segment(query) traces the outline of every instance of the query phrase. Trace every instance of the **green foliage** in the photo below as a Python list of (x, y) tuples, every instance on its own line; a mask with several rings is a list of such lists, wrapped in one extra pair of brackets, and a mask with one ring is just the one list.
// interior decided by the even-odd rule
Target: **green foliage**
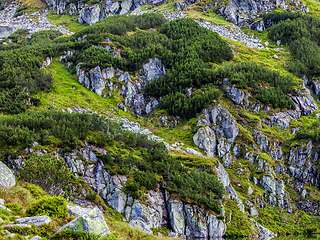
[(25, 188), (29, 190), (29, 191), (35, 199), (39, 199), (46, 195), (47, 193), (44, 191), (43, 190), (40, 186), (28, 183), (29, 182), (25, 182), (23, 186)]
[(270, 13), (264, 16), (265, 21), (271, 21), (275, 24), (270, 29), (268, 36), (275, 41), (280, 40), (285, 44), (289, 44), (291, 49), (295, 55), (295, 61), (290, 66), (290, 70), (298, 76), (304, 74), (308, 76), (312, 76), (320, 74), (320, 63), (319, 65), (320, 55), (319, 47), (320, 41), (320, 18), (316, 16), (298, 13), (293, 13), (285, 12), (283, 13)]
[(301, 130), (297, 132), (295, 138), (298, 139), (310, 139), (314, 142), (319, 143), (320, 141), (320, 133), (319, 122), (317, 121), (315, 122), (311, 123), (313, 124), (303, 125), (303, 126)]
[(64, 230), (62, 231), (57, 233), (53, 235), (48, 239), (53, 240), (90, 240), (97, 240), (101, 239), (102, 240), (106, 239), (106, 237), (101, 237), (97, 235), (89, 234), (85, 232), (81, 231), (74, 232), (71, 230)]
[(5, 206), (9, 209), (11, 210), (14, 215), (18, 215), (22, 216), (23, 214), (23, 210), (22, 212), (23, 208), (17, 203), (6, 203)]
[(16, 10), (15, 15), (14, 13), (14, 17), (17, 17), (23, 15), (25, 9), (26, 11), (27, 7), (18, 7)]
[[(120, 125), (113, 121), (108, 121), (106, 124), (104, 119), (95, 114), (92, 115), (88, 114), (74, 114), (64, 113), (60, 111), (41, 111), (37, 112), (33, 112), (10, 116), (0, 116), (0, 146), (16, 146), (21, 148), (30, 146), (35, 141), (42, 145), (58, 144), (56, 146), (76, 148), (79, 140), (85, 140), (91, 131), (98, 131), (103, 134), (105, 143), (114, 137), (120, 131)], [(56, 139), (60, 140), (57, 142), (54, 140)]]
[(232, 84), (234, 84), (239, 88), (247, 90), (247, 89), (252, 90), (258, 100), (266, 104), (270, 104), (276, 108), (280, 108), (295, 109), (295, 106), (293, 102), (289, 97), (288, 94), (296, 95), (295, 85), (293, 77), (287, 76), (282, 76), (279, 72), (270, 70), (264, 67), (253, 62), (241, 62), (234, 64), (228, 64), (224, 66), (219, 68), (211, 73), (211, 81), (221, 80), (228, 78)]
[[(225, 237), (241, 237), (248, 236), (252, 235), (252, 228), (253, 224), (249, 219), (249, 218), (245, 216), (243, 212), (241, 212), (236, 202), (231, 200), (227, 200), (224, 205), (226, 210), (226, 215), (227, 229), (225, 235)], [(229, 219), (230, 217), (231, 216), (231, 219)], [(231, 215), (230, 214), (231, 211)]]
[(25, 160), (23, 167), (19, 170), (20, 177), (23, 181), (38, 185), (41, 187), (51, 195), (56, 195), (61, 193), (68, 185), (71, 179), (71, 176), (63, 159), (47, 154), (42, 155), (38, 156), (35, 152), (31, 157)]
[[(53, 30), (36, 32), (32, 35), (31, 40), (23, 37), (26, 33), (21, 30), (11, 36), (16, 43), (0, 46), (0, 110), (11, 113), (20, 113), (26, 111), (28, 107), (33, 105), (37, 106), (40, 102), (34, 95), (41, 91), (49, 91), (52, 87), (52, 83), (53, 79), (50, 73), (41, 68), (43, 64), (43, 60), (47, 57), (57, 56), (67, 49), (70, 43), (59, 43), (57, 44), (52, 40), (61, 35), (61, 33)], [(23, 43), (18, 41), (24, 39)]]
[(26, 210), (26, 215), (31, 217), (32, 216), (37, 216), (46, 215), (50, 217), (55, 217), (59, 219), (63, 219), (67, 217), (68, 215), (68, 211), (66, 203), (66, 201), (63, 197), (59, 196), (59, 197), (55, 196), (51, 197), (52, 196), (48, 196), (43, 198), (42, 198), (31, 203), (29, 207)]
[(159, 108), (162, 109), (166, 109), (170, 115), (178, 115), (182, 117), (183, 118), (188, 118), (188, 119), (193, 117), (198, 113), (200, 112), (216, 99), (220, 96), (220, 94), (219, 90), (215, 89), (210, 89), (204, 93), (196, 96), (189, 99), (186, 95), (179, 92), (165, 96), (160, 103)]
[[(218, 213), (221, 211), (218, 199), (223, 197), (224, 189), (222, 185), (214, 174), (209, 170), (201, 171), (187, 167), (182, 164), (180, 159), (173, 157), (168, 154), (164, 144), (147, 140), (140, 134), (129, 133), (125, 136), (128, 140), (120, 139), (123, 141), (131, 142), (131, 146), (140, 147), (145, 149), (141, 149), (143, 160), (137, 161), (131, 154), (127, 157), (116, 156), (108, 154), (98, 156), (104, 163), (111, 174), (126, 174), (128, 178), (127, 184), (123, 190), (135, 198), (140, 198), (144, 190), (156, 189), (158, 184), (158, 176), (162, 177), (167, 190), (172, 194), (179, 196), (182, 200), (195, 202), (205, 207)], [(133, 168), (134, 164), (137, 168)]]

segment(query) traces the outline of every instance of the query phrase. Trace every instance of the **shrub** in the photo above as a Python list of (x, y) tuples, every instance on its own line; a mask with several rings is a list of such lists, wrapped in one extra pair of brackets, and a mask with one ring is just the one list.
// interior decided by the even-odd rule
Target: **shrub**
[(29, 207), (26, 210), (26, 215), (31, 217), (32, 216), (37, 216), (46, 215), (50, 217), (55, 217), (59, 219), (63, 219), (67, 217), (69, 215), (68, 213), (68, 209), (66, 204), (66, 200), (62, 197), (61, 196), (57, 197), (58, 196), (50, 197), (52, 196), (49, 196), (42, 198), (31, 203)]
[(20, 177), (23, 181), (38, 185), (40, 186), (51, 195), (59, 194), (66, 188), (70, 181), (71, 177), (65, 163), (62, 159), (53, 156), (49, 154), (46, 154), (39, 156), (36, 153), (26, 160), (25, 160), (24, 164), (19, 173)]
[(55, 234), (48, 239), (53, 240), (97, 240), (102, 239), (100, 240), (108, 239), (105, 237), (101, 237), (97, 235), (89, 234), (85, 232), (81, 231), (74, 232), (70, 230), (65, 230)]
[(23, 214), (23, 210), (22, 212), (23, 208), (17, 203), (6, 203), (5, 206), (9, 209), (11, 210), (14, 215), (18, 215), (22, 216)]

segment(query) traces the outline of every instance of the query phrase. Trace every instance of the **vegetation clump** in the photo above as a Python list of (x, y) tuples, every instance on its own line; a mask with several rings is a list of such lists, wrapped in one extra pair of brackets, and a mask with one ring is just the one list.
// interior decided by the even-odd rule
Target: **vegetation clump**
[(66, 204), (66, 200), (63, 197), (59, 196), (47, 196), (42, 198), (31, 203), (29, 207), (26, 210), (26, 215), (31, 217), (34, 216), (39, 216), (46, 215), (50, 217), (55, 217), (59, 219), (63, 219), (69, 216), (68, 209)]
[(309, 76), (316, 76), (320, 74), (320, 52), (319, 48), (320, 40), (320, 18), (316, 16), (298, 13), (292, 13), (286, 12), (282, 13), (277, 12), (273, 13), (270, 13), (264, 16), (265, 21), (271, 20), (273, 24), (268, 33), (268, 36), (275, 41), (280, 40), (282, 44), (288, 44), (293, 52), (296, 60), (289, 66), (291, 71), (295, 73), (299, 77), (303, 74)]

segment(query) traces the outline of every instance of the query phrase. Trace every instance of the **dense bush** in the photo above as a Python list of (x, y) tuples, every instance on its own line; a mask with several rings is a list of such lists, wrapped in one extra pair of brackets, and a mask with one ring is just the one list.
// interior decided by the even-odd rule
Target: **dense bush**
[(106, 237), (102, 237), (97, 235), (89, 234), (85, 232), (81, 231), (73, 232), (72, 230), (68, 230), (68, 229), (59, 232), (53, 235), (48, 239), (53, 240), (101, 240), (107, 239)]
[(216, 99), (220, 96), (220, 94), (219, 90), (215, 89), (211, 89), (203, 93), (202, 93), (196, 96), (188, 98), (186, 95), (179, 92), (165, 96), (160, 103), (159, 108), (166, 109), (170, 115), (178, 115), (182, 117), (183, 118), (191, 118), (195, 116), (196, 114), (200, 112)]
[(66, 203), (66, 201), (63, 197), (59, 196), (60, 197), (54, 196), (52, 197), (50, 196), (46, 197), (44, 197), (31, 203), (30, 205), (26, 210), (26, 215), (31, 217), (34, 216), (39, 216), (46, 215), (50, 217), (55, 217), (59, 219), (63, 219), (67, 217), (69, 215), (68, 210)]
[(256, 95), (257, 99), (266, 104), (270, 104), (276, 108), (280, 108), (295, 109), (295, 106), (293, 102), (289, 97), (288, 94), (296, 95), (297, 94), (293, 87), (296, 85), (293, 78), (289, 76), (282, 76), (279, 72), (270, 70), (264, 67), (253, 62), (241, 62), (236, 64), (230, 64), (220, 67), (211, 74), (211, 81), (215, 82), (218, 80), (222, 81), (223, 79), (228, 78), (232, 84), (234, 84), (239, 88), (246, 90), (252, 91)]
[(319, 48), (320, 40), (320, 18), (314, 15), (309, 15), (298, 13), (293, 13), (285, 12), (283, 13), (270, 13), (264, 16), (264, 21), (271, 21), (275, 24), (270, 29), (268, 36), (275, 41), (280, 40), (285, 44), (289, 44), (291, 49), (295, 55), (295, 61), (290, 65), (290, 69), (299, 77), (303, 74), (311, 76), (320, 74), (320, 64), (319, 66), (320, 54)]
[(71, 176), (64, 161), (56, 156), (56, 157), (49, 154), (45, 154), (40, 156), (37, 154), (33, 154), (30, 158), (26, 159), (23, 166), (19, 171), (20, 177), (23, 181), (38, 185), (40, 187), (51, 195), (57, 195), (61, 193), (68, 185), (71, 179)]
[[(11, 113), (18, 113), (26, 111), (30, 105), (37, 105), (41, 102), (34, 95), (41, 91), (49, 91), (52, 87), (53, 78), (51, 74), (42, 69), (43, 61), (48, 56), (52, 57), (57, 56), (63, 53), (63, 51), (75, 46), (75, 44), (70, 42), (60, 43), (54, 43), (55, 38), (62, 34), (58, 31), (51, 30), (34, 33), (30, 39), (25, 38), (26, 32), (21, 30), (12, 34), (11, 38), (13, 39), (15, 43), (7, 45), (0, 46), (0, 110)], [(19, 41), (23, 39), (23, 43)]]
[(18, 115), (3, 117), (0, 116), (0, 146), (14, 146), (22, 148), (24, 147), (31, 146), (35, 141), (42, 145), (46, 145), (55, 144), (59, 146), (74, 148), (77, 146), (79, 140), (85, 140), (91, 131), (99, 131), (104, 137), (105, 142), (111, 139), (119, 129), (119, 124), (112, 121), (105, 123), (105, 119), (94, 114), (93, 115), (87, 114), (74, 114), (64, 113), (60, 111), (42, 111), (36, 112), (25, 113)]

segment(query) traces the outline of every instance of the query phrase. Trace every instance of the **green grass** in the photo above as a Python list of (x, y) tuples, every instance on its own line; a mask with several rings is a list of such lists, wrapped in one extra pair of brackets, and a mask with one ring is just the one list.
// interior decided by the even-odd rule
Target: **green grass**
[(59, 26), (60, 25), (64, 25), (68, 30), (72, 32), (76, 32), (81, 30), (87, 27), (89, 25), (79, 23), (78, 20), (68, 14), (62, 15), (53, 15), (55, 14), (51, 11), (48, 16), (48, 18), (52, 24)]
[[(83, 87), (77, 80), (76, 76), (69, 72), (64, 64), (61, 63), (60, 64), (56, 58), (46, 69), (47, 71), (51, 72), (54, 78), (54, 89), (49, 92), (41, 92), (38, 96), (41, 100), (41, 104), (35, 109), (44, 109), (48, 107), (55, 107), (63, 109), (70, 108), (74, 106), (79, 106), (85, 109), (89, 108), (93, 111), (95, 111), (107, 113), (116, 106), (117, 100), (113, 97), (103, 98)], [(120, 109), (116, 108), (118, 115), (122, 115), (123, 112)], [(50, 104), (54, 101), (54, 105)]]

